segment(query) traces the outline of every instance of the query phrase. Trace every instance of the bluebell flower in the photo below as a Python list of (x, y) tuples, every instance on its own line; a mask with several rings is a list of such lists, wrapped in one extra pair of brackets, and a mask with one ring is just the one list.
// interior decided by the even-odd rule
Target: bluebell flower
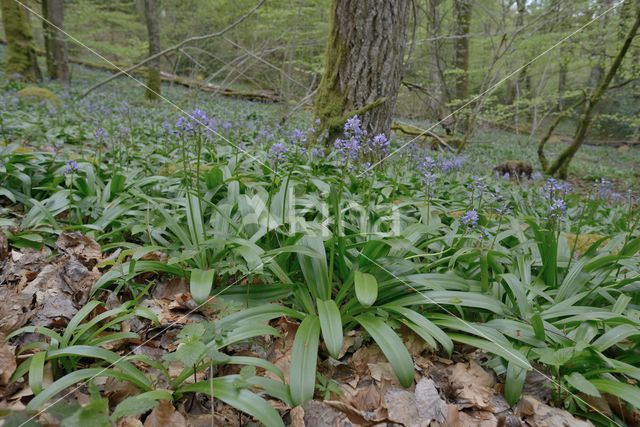
[(100, 127), (95, 131), (94, 135), (97, 140), (101, 141), (105, 140), (108, 136), (108, 134), (106, 130), (104, 128)]
[(460, 217), (460, 223), (468, 229), (474, 229), (478, 226), (479, 216), (476, 210), (470, 210)]
[(73, 160), (67, 160), (65, 168), (64, 173), (67, 174), (73, 173), (79, 169), (79, 166), (77, 162)]
[(290, 143), (293, 145), (302, 145), (306, 143), (307, 141), (307, 137), (306, 133), (299, 129), (295, 129), (291, 134)]
[(561, 219), (566, 214), (567, 208), (565, 201), (562, 199), (553, 199), (550, 206), (549, 211), (549, 217), (553, 219)]
[(288, 150), (284, 144), (279, 142), (272, 145), (269, 152), (269, 157), (277, 163), (280, 163), (286, 160), (286, 155)]

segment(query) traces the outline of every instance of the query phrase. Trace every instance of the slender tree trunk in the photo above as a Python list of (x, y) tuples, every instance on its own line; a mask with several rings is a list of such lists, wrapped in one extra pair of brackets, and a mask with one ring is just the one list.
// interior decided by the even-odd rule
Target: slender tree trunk
[(434, 119), (439, 122), (443, 116), (444, 107), (447, 102), (447, 89), (443, 73), (444, 67), (442, 55), (442, 43), (437, 39), (441, 34), (441, 21), (442, 17), (440, 11), (442, 0), (427, 0), (427, 34), (429, 41), (427, 46), (428, 50), (430, 83), (430, 108)]
[(70, 74), (67, 47), (65, 37), (61, 30), (64, 28), (64, 11), (63, 0), (42, 0), (42, 7), (43, 15), (46, 19), (43, 23), (43, 29), (45, 45), (47, 72), (50, 79), (55, 80), (70, 81)]
[(406, 29), (409, 12), (409, 0), (332, 0), (330, 29), (324, 73), (317, 92), (315, 109), (317, 116), (320, 120), (319, 135), (328, 132), (327, 144), (340, 134), (345, 120), (356, 114), (359, 115), (364, 129), (372, 134), (389, 133), (401, 81), (403, 66), (403, 55), (406, 43)]
[(455, 99), (464, 99), (468, 97), (469, 91), (468, 77), (469, 61), (469, 37), (472, 6), (472, 0), (453, 0), (454, 24), (454, 34), (456, 37), (454, 43), (454, 59), (453, 64), (457, 72), (455, 84)]
[(33, 37), (32, 30), (27, 13), (15, 0), (0, 0), (0, 8), (2, 12), (3, 25), (7, 42), (7, 53), (5, 61), (5, 72), (10, 79), (15, 75), (19, 75), (22, 80), (33, 82), (41, 80), (42, 76), (38, 66)]
[[(160, 43), (160, 33), (158, 13), (156, 6), (156, 0), (144, 0), (144, 12), (148, 35), (149, 51), (149, 56), (157, 55), (161, 50)], [(161, 89), (160, 66), (160, 59), (158, 58), (150, 62), (148, 66), (148, 75), (147, 88), (145, 95), (148, 99), (155, 100), (160, 98)]]
[[(530, 78), (527, 73), (527, 69), (525, 66), (518, 74), (515, 78), (511, 78), (507, 83), (505, 104), (513, 104), (515, 100), (519, 98), (523, 93), (527, 93), (530, 89)], [(515, 21), (516, 28), (521, 28), (524, 24), (524, 18), (526, 14), (526, 0), (516, 0), (517, 8), (516, 23)]]
[[(595, 51), (592, 55), (593, 60), (595, 62), (591, 69), (588, 81), (588, 86), (594, 90), (602, 79), (605, 72), (605, 66), (607, 59), (606, 44), (607, 46), (606, 36), (610, 22), (610, 14), (607, 14), (600, 18), (599, 26), (600, 27), (596, 34), (596, 40), (591, 45)], [(598, 0), (597, 14), (603, 13), (613, 5), (613, 0)]]
[(563, 110), (566, 104), (563, 98), (564, 95), (567, 90), (567, 77), (568, 71), (567, 62), (561, 58), (558, 63), (558, 109)]
[(637, 33), (640, 26), (640, 6), (637, 6), (635, 14), (635, 20), (627, 35), (610, 68), (587, 99), (572, 142), (564, 151), (560, 153), (554, 162), (547, 168), (547, 173), (553, 175), (557, 175), (562, 178), (566, 178), (568, 171), (568, 167), (575, 154), (584, 142), (586, 134), (592, 119), (593, 110), (600, 100), (612, 81), (631, 45)]

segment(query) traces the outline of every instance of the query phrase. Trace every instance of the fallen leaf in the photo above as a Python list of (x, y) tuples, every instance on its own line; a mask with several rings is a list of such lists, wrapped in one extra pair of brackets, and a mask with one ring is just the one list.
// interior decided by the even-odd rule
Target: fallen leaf
[(6, 340), (4, 335), (0, 332), (0, 387), (8, 384), (11, 377), (17, 366), (15, 357), (14, 352), (9, 345)]
[(96, 264), (102, 260), (102, 254), (100, 246), (96, 241), (88, 237), (77, 231), (73, 232), (65, 232), (60, 235), (56, 243), (56, 248), (62, 252), (77, 258), (80, 262), (91, 270)]
[(447, 403), (441, 398), (433, 380), (425, 378), (423, 378), (416, 384), (415, 395), (416, 404), (421, 417), (428, 418), (441, 422), (446, 418), (447, 412)]
[(558, 408), (554, 408), (543, 403), (531, 396), (524, 395), (518, 403), (515, 412), (516, 415), (524, 419), (527, 424), (532, 427), (553, 427), (560, 426), (583, 427), (594, 427), (590, 421), (584, 421), (574, 417), (568, 412)]
[(187, 427), (187, 422), (184, 416), (177, 411), (171, 402), (166, 400), (162, 400), (147, 417), (144, 423), (144, 427), (163, 427), (167, 426), (178, 427)]
[(428, 427), (433, 419), (421, 417), (416, 403), (416, 399), (414, 394), (406, 390), (394, 388), (387, 391), (384, 396), (384, 403), (388, 413), (388, 420), (402, 425), (406, 427)]
[(495, 411), (496, 407), (492, 400), (496, 391), (492, 388), (495, 384), (495, 378), (483, 369), (482, 367), (472, 360), (469, 364), (463, 363), (458, 363), (448, 368), (450, 373), (449, 378), (451, 397), (458, 404), (460, 408), (475, 408), (483, 410)]
[(306, 425), (304, 419), (305, 412), (302, 406), (299, 406), (292, 409), (291, 410), (289, 414), (290, 416), (290, 427), (306, 427)]

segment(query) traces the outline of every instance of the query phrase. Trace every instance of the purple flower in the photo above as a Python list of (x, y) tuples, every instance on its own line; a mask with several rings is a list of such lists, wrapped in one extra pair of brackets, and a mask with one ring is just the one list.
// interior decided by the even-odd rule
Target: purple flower
[(445, 159), (441, 161), (440, 167), (443, 172), (448, 173), (457, 170), (461, 169), (464, 165), (464, 158), (460, 156), (456, 156), (454, 157)]
[(418, 168), (421, 172), (425, 173), (426, 172), (431, 172), (437, 167), (437, 163), (432, 157), (428, 156), (426, 156), (418, 166)]
[(531, 179), (534, 181), (538, 181), (542, 179), (543, 177), (542, 173), (538, 171), (537, 171), (532, 174)]
[(386, 136), (383, 134), (379, 134), (375, 136), (374, 137), (372, 141), (372, 148), (377, 152), (383, 153), (383, 154), (387, 152), (390, 143)]
[(291, 134), (290, 144), (295, 145), (301, 145), (306, 143), (307, 139), (306, 133), (299, 129), (295, 129)]
[(346, 135), (351, 134), (358, 137), (363, 135), (364, 133), (361, 128), (361, 122), (358, 116), (356, 115), (351, 118), (347, 120), (344, 126), (344, 134)]
[(476, 228), (478, 224), (479, 218), (478, 214), (476, 210), (471, 210), (467, 212), (460, 218), (460, 223), (468, 229), (472, 229)]
[(549, 209), (549, 214), (550, 218), (555, 219), (560, 219), (566, 214), (567, 208), (566, 204), (565, 204), (564, 200), (560, 199), (553, 199), (551, 205)]
[(100, 127), (95, 131), (94, 135), (97, 140), (101, 141), (105, 140), (108, 136), (108, 134), (106, 130), (104, 128)]
[(66, 162), (66, 166), (64, 172), (66, 174), (70, 174), (78, 170), (79, 168), (79, 166), (77, 162), (73, 160), (69, 160)]
[(277, 163), (280, 163), (286, 160), (287, 149), (283, 143), (279, 142), (272, 145), (269, 152), (269, 156)]

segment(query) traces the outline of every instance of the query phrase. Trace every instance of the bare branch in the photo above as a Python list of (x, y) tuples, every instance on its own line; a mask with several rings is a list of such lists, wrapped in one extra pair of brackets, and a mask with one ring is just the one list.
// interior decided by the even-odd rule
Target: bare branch
[(128, 75), (135, 70), (148, 63), (170, 52), (178, 50), (187, 44), (212, 38), (222, 36), (245, 20), (260, 8), (266, 0), (260, 0), (257, 5), (231, 24), (218, 32), (200, 36), (196, 36), (188, 38), (175, 45), (148, 57), (142, 61), (134, 65), (120, 71), (88, 88), (86, 91), (81, 94), (79, 98), (83, 98), (96, 89), (123, 75)]

